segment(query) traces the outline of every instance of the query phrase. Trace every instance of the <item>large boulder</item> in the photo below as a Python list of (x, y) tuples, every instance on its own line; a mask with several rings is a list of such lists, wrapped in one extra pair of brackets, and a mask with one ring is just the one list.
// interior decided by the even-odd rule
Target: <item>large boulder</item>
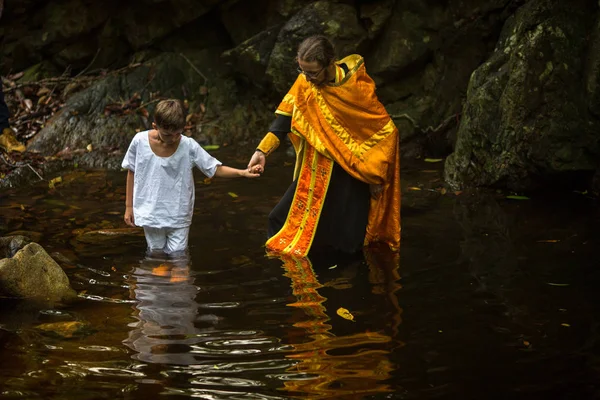
[[(166, 97), (185, 98), (190, 100), (190, 112), (198, 111), (199, 104), (193, 101), (200, 98), (199, 88), (206, 83), (204, 77), (211, 77), (215, 75), (221, 50), (215, 49), (188, 53), (185, 57), (172, 53), (164, 53), (128, 73), (109, 76), (70, 97), (65, 105), (28, 144), (28, 150), (37, 151), (45, 155), (53, 155), (67, 148), (71, 150), (84, 149), (89, 145), (98, 151), (90, 153), (98, 155), (96, 159), (90, 158), (86, 163), (98, 167), (117, 167), (119, 159), (137, 131), (150, 127), (149, 113), (151, 114), (158, 98)], [(107, 158), (107, 154), (116, 151), (117, 157)]]
[(503, 23), (514, 10), (511, 0), (497, 0), (450, 2), (446, 4), (416, 0), (398, 2), (381, 1), (365, 3), (361, 8), (361, 17), (367, 24), (372, 41), (364, 53), (368, 72), (378, 85), (378, 95), (397, 125), (401, 136), (403, 157), (413, 158), (428, 157), (442, 157), (451, 151), (462, 103), (471, 73), (488, 57), (495, 44)]
[(317, 34), (326, 34), (334, 43), (339, 56), (343, 56), (357, 52), (360, 45), (367, 39), (368, 35), (358, 18), (356, 7), (349, 4), (339, 3), (334, 3), (327, 1), (318, 1), (305, 7), (291, 18), (283, 27), (279, 33), (277, 40), (270, 57), (266, 73), (279, 93), (284, 94), (294, 82), (298, 75), (294, 61), (298, 46), (302, 40), (309, 36)]
[[(506, 22), (496, 49), (490, 59), (477, 69), (471, 77), (454, 153), (446, 160), (446, 180), (455, 188), (471, 185), (495, 185), (522, 191), (548, 182), (539, 178), (568, 178), (551, 182), (556, 187), (562, 182), (571, 182), (578, 173), (590, 173), (595, 170), (600, 149), (597, 132), (599, 127), (598, 119), (590, 114), (587, 95), (597, 93), (597, 76), (592, 79), (593, 70), (586, 70), (586, 53), (589, 44), (585, 39), (593, 29), (598, 8), (596, 0), (579, 0), (567, 3), (550, 0), (535, 0), (526, 3)], [(586, 73), (589, 88), (586, 92)]]
[(253, 82), (258, 83), (264, 83), (266, 77), (265, 74), (271, 54), (277, 40), (278, 34), (282, 26), (276, 25), (254, 36), (243, 42), (234, 48), (223, 53), (223, 60), (237, 72), (246, 77)]
[(21, 1), (7, 3), (0, 32), (1, 43), (3, 48), (3, 70), (16, 72), (48, 59), (61, 68), (62, 73), (65, 68), (79, 70), (88, 67), (104, 68), (113, 66), (116, 61), (121, 65), (129, 60), (125, 56), (154, 44), (161, 39), (200, 19), (225, 0), (171, 0), (157, 1), (135, 0), (124, 2), (117, 0), (100, 1), (68, 0), (59, 2), (39, 1)]
[(61, 302), (73, 301), (77, 297), (76, 293), (70, 286), (68, 277), (61, 268), (46, 252), (38, 243), (29, 243), (19, 250), (11, 257), (0, 259), (0, 293), (4, 296), (40, 301)]

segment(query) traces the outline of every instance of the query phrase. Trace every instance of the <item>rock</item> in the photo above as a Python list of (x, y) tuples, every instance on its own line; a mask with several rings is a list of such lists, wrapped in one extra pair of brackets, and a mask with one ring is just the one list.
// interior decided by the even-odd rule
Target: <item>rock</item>
[[(445, 178), (455, 189), (467, 186), (502, 186), (514, 190), (530, 189), (549, 184), (555, 189), (562, 185), (569, 186), (580, 173), (589, 174), (596, 169), (600, 149), (597, 134), (600, 127), (597, 119), (589, 114), (585, 88), (580, 83), (585, 73), (584, 56), (588, 45), (583, 39), (594, 28), (595, 16), (587, 10), (597, 9), (597, 2), (588, 0), (565, 3), (548, 0), (536, 0), (525, 3), (505, 25), (495, 51), (488, 61), (476, 70), (471, 77), (454, 153), (445, 162)], [(560, 177), (565, 179), (552, 181), (553, 177)]]
[[(433, 13), (413, 11), (403, 2), (398, 2), (388, 23), (370, 60), (369, 73), (383, 77), (389, 77), (396, 74), (413, 63), (422, 61), (431, 54), (431, 48), (436, 42), (436, 34), (426, 27), (426, 16), (431, 17)], [(385, 7), (383, 12), (385, 17)]]
[[(36, 242), (36, 243), (40, 241), (43, 235), (39, 232), (29, 231), (23, 230), (19, 230), (8, 233), (7, 237), (8, 236), (23, 236), (31, 242)], [(0, 238), (0, 243), (2, 239), (3, 238)]]
[[(185, 54), (194, 67), (178, 54), (165, 53), (124, 75), (110, 76), (75, 94), (69, 98), (65, 105), (28, 144), (28, 150), (41, 152), (46, 155), (53, 155), (66, 148), (71, 150), (84, 149), (91, 144), (96, 151), (89, 152), (79, 161), (81, 165), (118, 168), (123, 154), (136, 132), (140, 130), (150, 128), (150, 120), (138, 112), (121, 113), (117, 112), (106, 115), (105, 108), (109, 104), (130, 99), (138, 92), (142, 103), (150, 103), (147, 109), (151, 113), (156, 102), (151, 102), (150, 93), (158, 93), (165, 97), (186, 98), (183, 92), (184, 88), (190, 93), (189, 100), (193, 100), (204, 80), (193, 68), (197, 68), (207, 76), (214, 76), (221, 51), (217, 49), (201, 51)], [(112, 158), (106, 155), (119, 149), (122, 153), (114, 153)]]
[(23, 247), (12, 257), (0, 259), (0, 292), (5, 296), (35, 300), (68, 302), (74, 300), (77, 296), (74, 290), (70, 287), (68, 278), (60, 267), (45, 251), (38, 243), (30, 243)]
[(241, 73), (252, 81), (260, 83), (264, 82), (266, 69), (279, 32), (282, 25), (277, 25), (254, 36), (240, 44), (238, 46), (223, 53), (223, 60), (231, 66), (235, 68), (235, 71)]
[(94, 332), (88, 324), (78, 321), (68, 321), (66, 322), (58, 322), (41, 324), (36, 327), (36, 329), (46, 334), (64, 339), (70, 339), (78, 337), (87, 336)]
[(392, 13), (394, 6), (394, 0), (382, 0), (384, 1), (370, 2), (360, 5), (360, 19), (367, 22), (367, 29), (370, 40), (371, 39), (375, 38), (386, 24)]
[(103, 256), (103, 255), (124, 253), (130, 251), (133, 246), (143, 246), (145, 243), (144, 233), (142, 228), (118, 228), (116, 229), (104, 229), (86, 232), (78, 235), (72, 240), (72, 244), (76, 253), (86, 256)]
[(0, 237), (0, 258), (10, 258), (14, 256), (18, 251), (31, 242), (30, 238), (20, 235), (14, 235), (10, 236)]
[(158, 39), (166, 36), (178, 28), (204, 15), (211, 9), (212, 6), (220, 2), (217, 0), (194, 1), (186, 0), (173, 0), (149, 5), (145, 7), (139, 5), (126, 7), (118, 15), (119, 25), (124, 27), (124, 34), (131, 47), (137, 50), (156, 41)]
[[(268, 27), (269, 10), (269, 4), (270, 0), (255, 0), (250, 2), (246, 1), (241, 1), (226, 3), (221, 6), (221, 20), (229, 35), (236, 45), (241, 43), (256, 35)], [(244, 18), (240, 18), (243, 14)]]
[(302, 40), (309, 36), (317, 34), (325, 34), (333, 41), (340, 58), (349, 54), (355, 53), (361, 44), (367, 37), (367, 33), (360, 23), (355, 6), (347, 4), (324, 1), (317, 1), (305, 7), (291, 18), (280, 31), (269, 61), (266, 73), (279, 93), (284, 95), (298, 76), (294, 61), (298, 46)]
[(140, 238), (144, 238), (144, 233), (142, 228), (119, 228), (115, 229), (105, 229), (85, 232), (77, 236), (76, 240), (81, 243), (100, 245), (113, 246), (122, 244), (126, 244), (130, 242), (139, 242)]

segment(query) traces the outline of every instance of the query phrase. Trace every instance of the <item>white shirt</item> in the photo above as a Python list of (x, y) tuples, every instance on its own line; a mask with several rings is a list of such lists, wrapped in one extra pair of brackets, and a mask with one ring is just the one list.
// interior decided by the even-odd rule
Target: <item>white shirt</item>
[(159, 157), (151, 149), (149, 139), (149, 131), (143, 131), (135, 135), (129, 147), (121, 166), (134, 172), (133, 204), (134, 218), (136, 226), (159, 228), (181, 228), (191, 225), (195, 195), (195, 187), (193, 177), (193, 166), (198, 167), (208, 178), (214, 176), (217, 167), (223, 164), (210, 155), (192, 138), (182, 136), (175, 152), (170, 157)]

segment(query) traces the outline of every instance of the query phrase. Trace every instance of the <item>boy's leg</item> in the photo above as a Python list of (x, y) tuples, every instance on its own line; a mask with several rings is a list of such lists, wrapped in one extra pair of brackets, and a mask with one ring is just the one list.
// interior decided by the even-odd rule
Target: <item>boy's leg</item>
[(159, 228), (143, 227), (148, 247), (148, 253), (151, 255), (157, 253), (162, 253), (166, 252), (167, 232), (165, 228)]
[(187, 250), (188, 244), (189, 230), (190, 226), (182, 228), (166, 228), (166, 239), (165, 252), (168, 254), (173, 255), (173, 253), (183, 253)]

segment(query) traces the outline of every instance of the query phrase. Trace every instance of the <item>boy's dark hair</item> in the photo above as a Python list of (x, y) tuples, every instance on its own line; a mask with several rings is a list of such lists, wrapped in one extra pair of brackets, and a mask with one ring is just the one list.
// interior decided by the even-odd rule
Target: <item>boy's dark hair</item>
[(186, 121), (185, 111), (180, 101), (175, 99), (167, 99), (159, 102), (156, 107), (154, 113), (154, 121), (157, 126), (162, 129), (169, 132), (175, 132), (180, 131), (185, 127)]
[(322, 35), (316, 35), (304, 39), (298, 48), (297, 59), (307, 62), (317, 61), (322, 67), (325, 67), (335, 60), (335, 48), (331, 41), (326, 37)]

